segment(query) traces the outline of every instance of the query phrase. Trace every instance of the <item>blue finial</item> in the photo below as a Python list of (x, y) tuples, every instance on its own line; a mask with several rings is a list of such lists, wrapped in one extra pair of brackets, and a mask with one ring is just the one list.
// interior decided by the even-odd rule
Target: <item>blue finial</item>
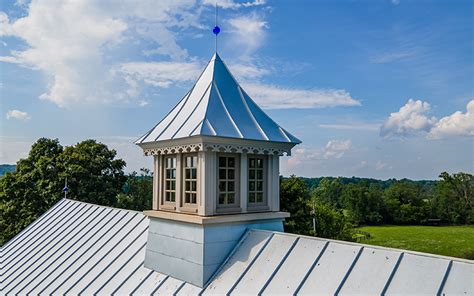
[(218, 35), (219, 34), (221, 30), (220, 30), (219, 26), (215, 26), (213, 29), (213, 33), (216, 35)]

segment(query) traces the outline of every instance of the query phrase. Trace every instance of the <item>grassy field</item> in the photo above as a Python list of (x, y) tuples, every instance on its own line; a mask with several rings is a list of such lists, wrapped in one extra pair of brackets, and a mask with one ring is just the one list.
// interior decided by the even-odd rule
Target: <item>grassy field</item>
[(358, 228), (371, 234), (371, 238), (366, 240), (362, 240), (361, 243), (390, 247), (449, 256), (471, 259), (474, 259), (474, 226), (371, 226)]

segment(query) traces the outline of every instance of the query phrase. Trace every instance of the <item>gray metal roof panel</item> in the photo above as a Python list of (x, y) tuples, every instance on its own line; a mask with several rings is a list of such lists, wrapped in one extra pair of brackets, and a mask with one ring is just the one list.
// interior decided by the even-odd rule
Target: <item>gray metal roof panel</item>
[(176, 139), (188, 137), (194, 135), (225, 137), (254, 140), (291, 143), (296, 144), (301, 142), (278, 125), (265, 113), (257, 105), (241, 88), (224, 63), (216, 52), (191, 90), (155, 127), (136, 141), (137, 144)]
[[(474, 265), (472, 261), (393, 249), (259, 230), (251, 230), (246, 233), (206, 288), (203, 294), (263, 294), (267, 295), (310, 294), (350, 294), (369, 295), (418, 294), (473, 295)], [(149, 220), (140, 212), (104, 207), (68, 200), (61, 200), (46, 213), (1, 248), (0, 294), (77, 294), (170, 295), (197, 295), (203, 289), (143, 267), (143, 263)]]

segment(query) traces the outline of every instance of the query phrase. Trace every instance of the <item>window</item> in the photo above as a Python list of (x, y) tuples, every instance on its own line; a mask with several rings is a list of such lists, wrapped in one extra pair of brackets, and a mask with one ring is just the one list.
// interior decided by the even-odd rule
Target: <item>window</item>
[(237, 156), (218, 156), (218, 206), (224, 207), (229, 206), (237, 206), (237, 163)]
[(165, 202), (175, 202), (176, 198), (176, 159), (175, 155), (170, 157), (165, 157), (165, 186), (164, 190), (165, 194), (164, 199)]
[(193, 205), (197, 204), (197, 169), (198, 159), (196, 155), (190, 155), (188, 156), (184, 156), (184, 203), (189, 205)]
[(264, 157), (252, 157), (254, 156), (248, 158), (248, 201), (249, 205), (263, 204), (264, 202)]

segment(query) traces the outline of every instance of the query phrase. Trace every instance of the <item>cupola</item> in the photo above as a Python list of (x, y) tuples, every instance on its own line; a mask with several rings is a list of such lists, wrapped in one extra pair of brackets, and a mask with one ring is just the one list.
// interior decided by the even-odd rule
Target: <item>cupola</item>
[(160, 122), (136, 142), (144, 151), (145, 155), (153, 156), (154, 161), (153, 180), (153, 209), (145, 212), (150, 219), (145, 266), (203, 287), (231, 251), (246, 229), (253, 228), (283, 231), (283, 220), (290, 215), (279, 211), (279, 156), (290, 155), (292, 147), (301, 142), (272, 120), (249, 96), (239, 85), (217, 53), (212, 58), (192, 88)]

